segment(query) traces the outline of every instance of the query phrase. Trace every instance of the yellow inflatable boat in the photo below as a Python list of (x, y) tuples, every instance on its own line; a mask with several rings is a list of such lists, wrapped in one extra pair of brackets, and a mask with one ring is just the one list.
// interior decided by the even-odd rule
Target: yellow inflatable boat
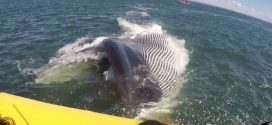
[(0, 93), (0, 115), (2, 122), (4, 121), (14, 125), (137, 125), (143, 121), (138, 120), (123, 118), (89, 111), (71, 108), (46, 103), (25, 98), (5, 93)]

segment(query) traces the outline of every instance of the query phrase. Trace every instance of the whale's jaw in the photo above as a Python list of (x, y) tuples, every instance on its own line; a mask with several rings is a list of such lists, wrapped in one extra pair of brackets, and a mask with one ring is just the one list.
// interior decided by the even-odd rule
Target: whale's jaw
[(129, 41), (122, 41), (115, 39), (107, 39), (103, 41), (103, 46), (108, 58), (110, 65), (113, 70), (115, 78), (116, 84), (118, 88), (120, 95), (123, 101), (129, 104), (134, 104), (152, 102), (157, 102), (161, 98), (162, 94), (158, 84), (155, 79), (151, 77), (148, 67), (146, 65), (145, 61), (139, 57), (137, 53), (131, 48), (124, 43)]

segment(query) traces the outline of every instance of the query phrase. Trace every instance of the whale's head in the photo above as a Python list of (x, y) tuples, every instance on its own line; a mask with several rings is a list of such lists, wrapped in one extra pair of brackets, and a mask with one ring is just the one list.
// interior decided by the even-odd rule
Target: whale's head
[(162, 94), (157, 80), (153, 78), (150, 74), (150, 72), (149, 68), (146, 64), (146, 63), (133, 48), (129, 47), (126, 42), (130, 42), (128, 41), (121, 41), (117, 39), (107, 39), (103, 41), (104, 52), (105, 51), (109, 62), (114, 74), (114, 80), (116, 85), (118, 89), (118, 91), (124, 103), (134, 104), (152, 102), (157, 102), (161, 98)]

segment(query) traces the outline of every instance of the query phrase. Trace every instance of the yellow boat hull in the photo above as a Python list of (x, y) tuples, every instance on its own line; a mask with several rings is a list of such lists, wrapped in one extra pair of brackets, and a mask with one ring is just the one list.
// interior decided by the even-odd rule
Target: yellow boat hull
[(13, 120), (16, 125), (137, 125), (143, 121), (138, 120), (123, 118), (94, 112), (78, 109), (65, 107), (42, 102), (21, 97), (4, 93), (0, 93), (0, 114), (1, 118), (8, 118)]

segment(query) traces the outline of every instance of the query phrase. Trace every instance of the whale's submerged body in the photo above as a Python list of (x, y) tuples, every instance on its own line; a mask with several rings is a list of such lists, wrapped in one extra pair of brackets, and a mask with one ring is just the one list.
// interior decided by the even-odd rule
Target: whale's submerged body
[(159, 101), (163, 97), (168, 97), (170, 94), (178, 85), (177, 80), (181, 74), (179, 67), (182, 58), (180, 57), (178, 52), (173, 49), (175, 45), (169, 38), (162, 34), (146, 34), (142, 35), (139, 35), (132, 39), (106, 39), (101, 43), (99, 51), (105, 52), (108, 59), (110, 63), (110, 69), (114, 75), (114, 80), (116, 81), (119, 92), (123, 101), (127, 103), (136, 104), (140, 103), (155, 102)]

